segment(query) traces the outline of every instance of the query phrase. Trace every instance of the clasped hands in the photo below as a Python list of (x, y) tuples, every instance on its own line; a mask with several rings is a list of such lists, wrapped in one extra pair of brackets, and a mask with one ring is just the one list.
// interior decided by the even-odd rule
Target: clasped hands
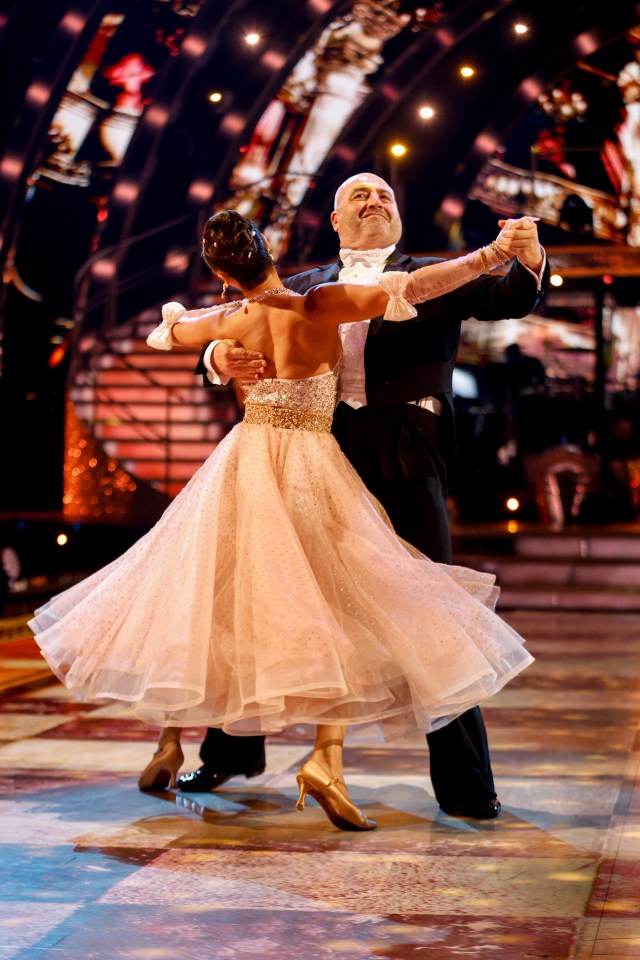
[(522, 265), (537, 274), (541, 270), (544, 260), (544, 254), (539, 241), (536, 223), (538, 218), (524, 216), (517, 219), (502, 219), (497, 222), (502, 229), (495, 239), (502, 251), (511, 256), (517, 258)]

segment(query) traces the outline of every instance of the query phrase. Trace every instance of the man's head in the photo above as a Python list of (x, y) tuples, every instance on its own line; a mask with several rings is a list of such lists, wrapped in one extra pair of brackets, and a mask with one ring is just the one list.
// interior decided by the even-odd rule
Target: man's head
[(402, 226), (393, 191), (386, 181), (374, 174), (368, 173), (359, 173), (347, 179), (337, 190), (331, 220), (333, 228), (339, 235), (341, 247), (363, 250), (387, 247), (398, 242), (402, 231)]

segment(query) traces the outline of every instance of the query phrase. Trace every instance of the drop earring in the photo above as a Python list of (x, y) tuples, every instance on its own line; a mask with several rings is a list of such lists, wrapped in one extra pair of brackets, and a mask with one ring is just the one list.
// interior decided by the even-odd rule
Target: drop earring
[(221, 297), (222, 301), (226, 299), (226, 292), (228, 288), (229, 284), (226, 280), (224, 280), (222, 286)]

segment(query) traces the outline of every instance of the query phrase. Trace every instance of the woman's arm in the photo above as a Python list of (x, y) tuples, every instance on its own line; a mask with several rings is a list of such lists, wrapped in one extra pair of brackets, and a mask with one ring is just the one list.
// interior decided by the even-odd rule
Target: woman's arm
[(305, 302), (308, 315), (332, 325), (366, 319), (380, 315), (383, 311), (386, 320), (405, 320), (417, 315), (412, 305), (442, 296), (506, 263), (513, 257), (522, 252), (523, 237), (537, 233), (533, 218), (524, 217), (517, 221), (508, 220), (495, 241), (465, 256), (424, 266), (409, 274), (393, 271), (381, 275), (375, 285), (325, 284), (313, 289), (307, 294)]
[(239, 302), (216, 305), (208, 308), (188, 311), (178, 302), (171, 302), (163, 305), (162, 312), (162, 322), (147, 338), (148, 345), (160, 350), (170, 350), (174, 346), (201, 347), (210, 341), (223, 338), (220, 327), (221, 321), (239, 308)]
[(384, 314), (384, 319), (398, 321), (413, 318), (418, 314), (412, 304), (421, 302), (441, 296), (476, 278), (494, 267), (507, 263), (511, 256), (505, 252), (495, 244), (458, 258), (427, 265), (409, 273), (390, 271), (378, 277), (376, 284), (361, 285), (338, 283), (324, 284), (309, 291), (305, 299), (306, 314), (314, 320), (337, 326), (342, 323), (355, 322)]
[(172, 329), (173, 337), (178, 344), (187, 347), (201, 347), (212, 340), (223, 339), (220, 327), (221, 321), (227, 316), (237, 310), (238, 305), (224, 304), (210, 308), (205, 311), (197, 310), (185, 312), (175, 324)]

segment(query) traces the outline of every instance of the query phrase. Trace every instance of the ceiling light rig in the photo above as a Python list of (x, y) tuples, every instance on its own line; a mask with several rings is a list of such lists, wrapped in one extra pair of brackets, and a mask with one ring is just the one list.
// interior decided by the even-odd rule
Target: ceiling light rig
[(431, 106), (425, 105), (420, 108), (418, 112), (420, 117), (425, 120), (431, 120), (435, 115), (435, 111)]
[(397, 158), (405, 156), (407, 152), (407, 148), (403, 143), (398, 142), (393, 144), (390, 148), (390, 152), (393, 156)]
[(572, 89), (571, 85), (566, 80), (562, 85), (553, 89), (550, 94), (545, 92), (539, 96), (538, 101), (544, 112), (553, 118), (556, 123), (565, 123), (571, 120), (579, 119), (585, 115), (589, 105), (585, 97), (580, 91)]
[(476, 72), (474, 68), (469, 65), (463, 65), (460, 69), (459, 73), (463, 78), (468, 79), (474, 76)]
[(251, 32), (245, 35), (245, 42), (250, 46), (256, 46), (260, 42), (261, 38), (259, 34), (255, 32)]
[(527, 34), (529, 30), (529, 28), (527, 24), (521, 22), (517, 22), (519, 23), (514, 24), (514, 32), (519, 36), (523, 36)]

